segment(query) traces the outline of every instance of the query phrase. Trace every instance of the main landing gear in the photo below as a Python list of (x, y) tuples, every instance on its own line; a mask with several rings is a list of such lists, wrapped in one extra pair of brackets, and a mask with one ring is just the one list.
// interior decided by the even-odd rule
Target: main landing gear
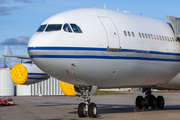
[(95, 103), (90, 103), (90, 93), (89, 93), (91, 89), (91, 87), (83, 87), (81, 90), (82, 95), (81, 96), (84, 101), (84, 102), (79, 104), (78, 109), (78, 116), (81, 117), (86, 117), (87, 115), (92, 118), (95, 118), (97, 115), (97, 107)]
[(147, 109), (150, 107), (154, 109), (156, 109), (156, 107), (159, 109), (163, 109), (164, 107), (165, 102), (163, 96), (158, 96), (157, 98), (153, 95), (151, 93), (151, 88), (143, 88), (143, 92), (145, 92), (145, 96), (144, 98), (141, 96), (137, 96), (136, 101), (136, 108), (142, 109), (144, 107)]

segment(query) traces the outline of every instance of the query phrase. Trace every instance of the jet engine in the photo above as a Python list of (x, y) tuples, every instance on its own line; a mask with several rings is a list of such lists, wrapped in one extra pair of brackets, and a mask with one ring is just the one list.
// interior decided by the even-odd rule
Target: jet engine
[[(60, 86), (63, 93), (68, 96), (81, 96), (82, 95), (81, 88), (81, 87), (71, 84), (61, 81), (60, 82)], [(92, 86), (90, 93), (90, 95), (94, 95), (97, 89), (97, 86)]]
[(17, 64), (12, 68), (11, 73), (11, 77), (14, 82), (14, 83), (22, 85), (27, 85), (32, 84), (43, 81), (43, 80), (47, 80), (50, 76), (45, 73), (36, 66), (35, 64), (31, 63), (32, 64), (27, 63), (23, 63), (21, 64)]

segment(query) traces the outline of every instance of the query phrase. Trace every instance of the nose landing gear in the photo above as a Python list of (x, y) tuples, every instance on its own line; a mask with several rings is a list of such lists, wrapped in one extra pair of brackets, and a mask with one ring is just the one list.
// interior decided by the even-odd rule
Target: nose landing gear
[(97, 107), (95, 103), (90, 103), (90, 94), (89, 93), (91, 89), (91, 87), (85, 87), (81, 89), (82, 96), (81, 94), (81, 96), (84, 101), (84, 103), (80, 103), (78, 107), (78, 116), (81, 117), (86, 117), (87, 115), (92, 118), (95, 118), (97, 115)]
[(151, 92), (151, 88), (143, 88), (143, 92), (145, 92), (145, 97), (143, 98), (142, 96), (138, 96), (136, 99), (136, 108), (142, 109), (144, 107), (147, 109), (150, 107), (154, 109), (156, 109), (156, 107), (159, 109), (165, 108), (164, 107), (165, 102), (163, 96), (158, 96), (157, 99), (154, 95), (150, 94), (153, 92)]

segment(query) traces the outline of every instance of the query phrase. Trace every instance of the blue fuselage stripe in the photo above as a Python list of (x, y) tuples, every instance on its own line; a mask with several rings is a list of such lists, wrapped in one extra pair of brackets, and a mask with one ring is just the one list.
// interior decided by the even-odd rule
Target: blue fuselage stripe
[(28, 73), (28, 75), (46, 75), (48, 74), (42, 73)]
[(107, 51), (107, 48), (98, 48), (84, 47), (28, 47), (28, 50), (79, 50), (92, 51)]

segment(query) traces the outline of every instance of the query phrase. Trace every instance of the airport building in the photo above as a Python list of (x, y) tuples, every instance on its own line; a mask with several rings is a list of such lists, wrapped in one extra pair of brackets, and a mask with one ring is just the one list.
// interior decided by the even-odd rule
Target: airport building
[(16, 90), (15, 94), (16, 92), (16, 96), (30, 96), (41, 95), (39, 96), (44, 95), (64, 95), (64, 94), (61, 89), (60, 85), (60, 81), (52, 77), (51, 77), (47, 80), (43, 80), (45, 81), (40, 82), (30, 85), (16, 85), (15, 90)]

